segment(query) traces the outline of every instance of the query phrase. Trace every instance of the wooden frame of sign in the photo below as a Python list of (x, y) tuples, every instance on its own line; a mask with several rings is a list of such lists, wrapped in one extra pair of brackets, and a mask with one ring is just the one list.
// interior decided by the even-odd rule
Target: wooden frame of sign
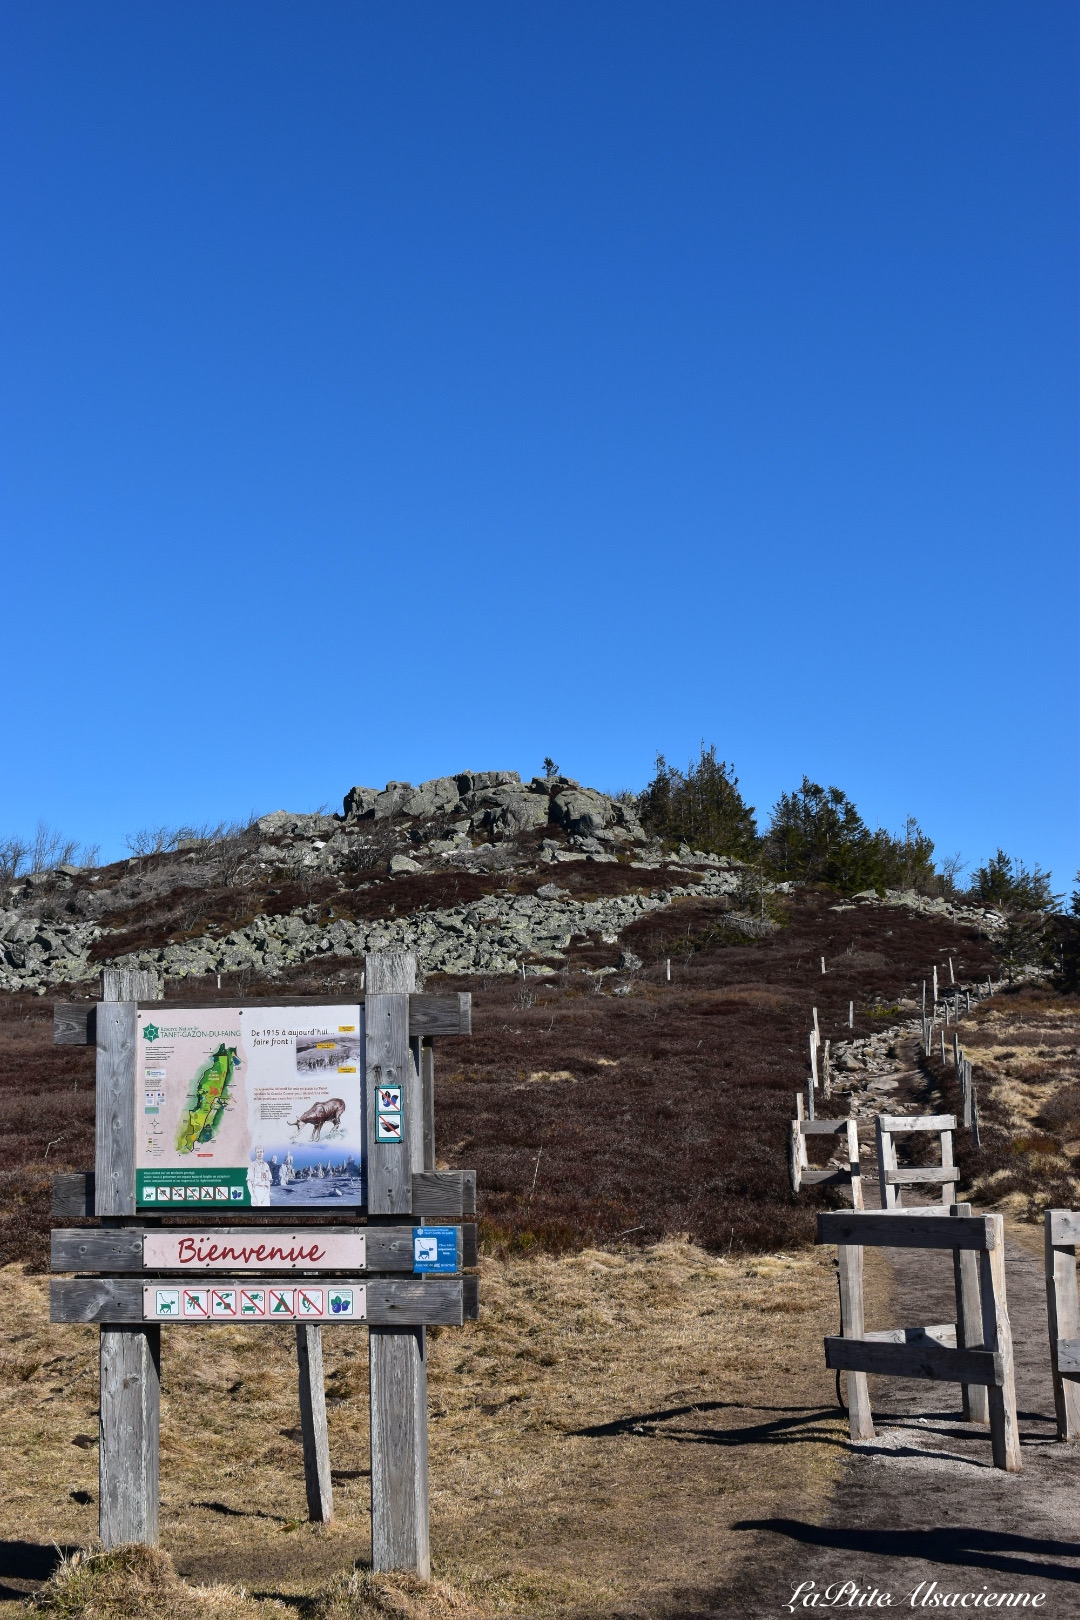
[[(471, 997), (418, 995), (414, 955), (384, 952), (366, 957), (364, 1061), (366, 1201), (362, 1206), (292, 1205), (288, 1210), (198, 1202), (161, 1208), (136, 1204), (137, 1036), (140, 1010), (162, 1006), (156, 974), (107, 968), (101, 1002), (61, 1004), (54, 1011), (54, 1039), (61, 1044), (94, 1044), (98, 1052), (95, 1172), (54, 1177), (53, 1213), (66, 1218), (95, 1216), (103, 1225), (53, 1231), (52, 1270), (82, 1273), (51, 1284), (51, 1316), (57, 1322), (97, 1322), (100, 1327), (100, 1539), (105, 1547), (157, 1539), (161, 1324), (295, 1322), (307, 1499), (312, 1518), (327, 1521), (333, 1511), (320, 1339), (322, 1323), (364, 1323), (369, 1333), (373, 1567), (429, 1574), (425, 1326), (461, 1324), (478, 1313), (477, 1278), (461, 1274), (477, 1260), (475, 1225), (432, 1229), (433, 1221), (459, 1223), (475, 1210), (475, 1172), (434, 1170), (434, 1036), (471, 1034)], [(250, 1008), (310, 1007), (309, 1000), (244, 1002)], [(169, 1014), (185, 1010), (182, 1002), (169, 1002)]]

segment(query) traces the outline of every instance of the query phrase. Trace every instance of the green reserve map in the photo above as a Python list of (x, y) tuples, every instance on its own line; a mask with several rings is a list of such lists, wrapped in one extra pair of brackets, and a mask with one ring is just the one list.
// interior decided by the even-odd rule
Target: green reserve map
[(206, 1144), (214, 1139), (229, 1101), (234, 1072), (240, 1066), (236, 1047), (222, 1044), (215, 1051), (208, 1065), (195, 1077), (192, 1090), (177, 1139), (177, 1149), (182, 1153), (192, 1153), (197, 1143)]

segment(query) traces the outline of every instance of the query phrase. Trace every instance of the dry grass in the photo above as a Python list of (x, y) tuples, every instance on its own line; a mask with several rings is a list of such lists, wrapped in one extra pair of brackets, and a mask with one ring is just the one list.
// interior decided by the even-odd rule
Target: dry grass
[[(285, 1329), (167, 1329), (163, 1351), (162, 1544), (197, 1595), (154, 1608), (155, 1596), (127, 1600), (132, 1615), (277, 1612), (269, 1600), (285, 1600), (322, 1620), (359, 1620), (370, 1615), (448, 1617), (646, 1614), (726, 1583), (742, 1552), (738, 1519), (813, 1510), (823, 1500), (842, 1452), (845, 1432), (821, 1358), (821, 1336), (836, 1323), (831, 1256), (821, 1252), (725, 1259), (678, 1240), (644, 1250), (484, 1262), (480, 1321), (430, 1335), (432, 1533), (436, 1580), (430, 1587), (350, 1575), (368, 1556), (366, 1343), (362, 1329), (328, 1329), (325, 1336), (336, 1519), (329, 1527), (306, 1523), (291, 1338)], [(10, 1266), (3, 1274), (9, 1304), (0, 1338), (0, 1395), (10, 1463), (0, 1488), (6, 1534), (29, 1543), (87, 1546), (96, 1526), (96, 1334), (92, 1328), (50, 1326), (44, 1282)], [(94, 1571), (85, 1561), (61, 1574), (67, 1591), (78, 1593)], [(57, 1613), (111, 1615), (66, 1601)], [(224, 1581), (234, 1588), (229, 1599), (209, 1589)]]
[(105, 1552), (77, 1553), (63, 1559), (53, 1577), (29, 1605), (33, 1613), (54, 1616), (58, 1620), (126, 1620), (132, 1616), (159, 1617), (163, 1620), (255, 1620), (275, 1614), (286, 1617), (290, 1610), (277, 1602), (257, 1603), (248, 1599), (242, 1588), (219, 1584), (209, 1587), (192, 1587), (180, 1579), (168, 1555), (150, 1547), (131, 1545)]

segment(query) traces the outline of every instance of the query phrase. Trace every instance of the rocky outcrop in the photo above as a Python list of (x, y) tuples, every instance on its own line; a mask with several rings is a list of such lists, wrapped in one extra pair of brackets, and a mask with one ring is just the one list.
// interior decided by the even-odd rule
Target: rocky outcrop
[[(247, 970), (270, 975), (317, 957), (355, 956), (397, 944), (416, 950), (422, 971), (454, 973), (552, 972), (576, 939), (614, 944), (629, 923), (684, 896), (734, 895), (742, 883), (739, 864), (682, 847), (675, 859), (646, 837), (630, 804), (558, 775), (523, 781), (515, 771), (461, 772), (420, 783), (391, 782), (381, 789), (353, 786), (339, 815), (273, 811), (225, 840), (192, 840), (149, 859), (139, 857), (87, 875), (77, 868), (30, 878), (8, 891), (10, 910), (0, 911), (0, 989), (44, 992), (52, 984), (89, 979), (104, 960), (159, 969), (172, 978)], [(396, 881), (455, 868), (490, 876), (492, 892), (504, 878), (588, 863), (617, 864), (641, 874), (638, 889), (591, 901), (575, 899), (554, 881), (540, 883), (536, 893), (490, 893), (478, 902), (396, 914), (406, 893)], [(194, 921), (226, 893), (251, 897), (251, 910), (295, 881), (333, 910), (333, 893), (385, 884), (385, 915), (373, 920), (315, 921), (303, 904), (283, 915), (261, 913), (243, 927), (185, 938)], [(162, 944), (103, 957), (102, 940), (124, 931), (135, 916), (141, 936)], [(732, 927), (753, 935), (760, 925), (732, 915)], [(633, 953), (624, 953), (623, 973), (632, 971)]]
[(974, 926), (981, 932), (992, 935), (1005, 928), (1007, 920), (1003, 913), (993, 908), (962, 905), (942, 898), (926, 896), (912, 890), (888, 890), (879, 895), (874, 889), (856, 893), (849, 901), (840, 903), (830, 908), (836, 911), (854, 909), (856, 905), (870, 905), (900, 908), (930, 916), (942, 917), (955, 922)]
[(497, 838), (512, 837), (551, 824), (573, 835), (596, 836), (602, 833), (620, 840), (644, 840), (645, 836), (632, 807), (566, 777), (534, 778), (525, 785), (517, 772), (467, 772), (433, 779), (415, 788), (410, 783), (390, 782), (382, 791), (355, 785), (344, 797), (343, 813), (344, 821), (405, 819), (459, 821), (465, 824), (462, 829), (486, 833)]
[(126, 965), (157, 968), (169, 976), (183, 977), (251, 969), (270, 974), (319, 956), (354, 956), (397, 946), (415, 951), (421, 971), (460, 974), (552, 971), (575, 939), (616, 937), (634, 921), (682, 896), (716, 897), (737, 891), (740, 877), (735, 870), (709, 870), (696, 883), (592, 901), (579, 901), (564, 895), (553, 885), (545, 885), (546, 895), (492, 895), (471, 904), (361, 922), (337, 920), (324, 926), (306, 922), (301, 915), (261, 919), (220, 939), (207, 938), (120, 958)]

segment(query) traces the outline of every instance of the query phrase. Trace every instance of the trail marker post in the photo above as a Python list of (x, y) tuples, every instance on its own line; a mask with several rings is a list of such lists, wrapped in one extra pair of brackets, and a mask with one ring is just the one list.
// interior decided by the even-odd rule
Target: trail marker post
[[(99, 1218), (100, 1226), (53, 1230), (52, 1270), (78, 1274), (52, 1281), (51, 1319), (100, 1324), (100, 1537), (104, 1546), (157, 1540), (161, 1326), (295, 1324), (306, 1495), (311, 1518), (329, 1520), (332, 1502), (320, 1327), (362, 1322), (369, 1330), (373, 1567), (429, 1575), (425, 1326), (459, 1324), (478, 1315), (477, 1278), (462, 1273), (477, 1260), (476, 1226), (456, 1224), (475, 1211), (475, 1174), (434, 1171), (434, 1036), (471, 1034), (471, 997), (418, 995), (415, 957), (403, 952), (367, 957), (365, 1002), (323, 1007), (284, 1001), (202, 1009), (164, 1001), (155, 975), (106, 969), (102, 1002), (56, 1006), (54, 1039), (97, 1046), (96, 1170), (54, 1177), (54, 1215)], [(259, 1131), (281, 1131), (287, 1114), (292, 1146), (283, 1160), (254, 1145)], [(340, 1091), (306, 1108), (294, 1098)]]

